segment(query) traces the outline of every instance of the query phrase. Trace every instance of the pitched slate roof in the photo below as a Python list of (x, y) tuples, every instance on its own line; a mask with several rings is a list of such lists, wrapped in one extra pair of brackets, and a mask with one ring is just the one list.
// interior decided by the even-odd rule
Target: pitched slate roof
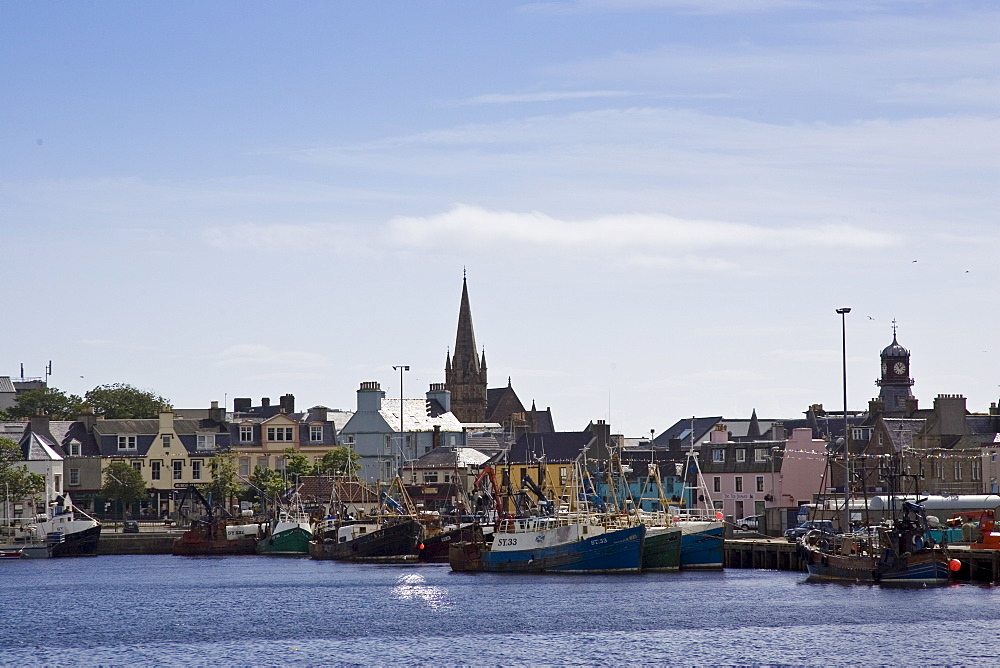
[(453, 448), (439, 447), (432, 450), (406, 466), (405, 468), (436, 468), (477, 467), (488, 461), (489, 456), (473, 448), (467, 447)]
[(591, 432), (576, 432), (530, 433), (522, 435), (511, 448), (507, 456), (507, 461), (511, 463), (534, 463), (538, 457), (543, 457), (550, 462), (572, 461), (576, 459), (588, 446), (595, 438)]
[(80, 456), (87, 457), (97, 457), (102, 454), (92, 433), (88, 433), (84, 424), (78, 421), (50, 421), (49, 426), (50, 432), (62, 448), (64, 454), (69, 455), (69, 444), (74, 440), (80, 443)]
[[(402, 399), (403, 413), (402, 428), (403, 432), (413, 432), (432, 431), (437, 424), (442, 432), (462, 432), (462, 423), (450, 412), (443, 412), (443, 408), (437, 401), (422, 399)], [(379, 413), (389, 426), (396, 430), (400, 429), (400, 399), (383, 399)]]
[(906, 448), (912, 447), (914, 443), (914, 436), (922, 431), (927, 421), (923, 419), (895, 418), (882, 418), (884, 423), (894, 450), (898, 452)]
[(19, 444), (21, 449), (23, 459), (27, 461), (60, 461), (64, 458), (58, 451), (56, 444), (43, 435), (28, 431), (23, 436)]
[(9, 376), (0, 376), (0, 393), (15, 393), (16, 390)]

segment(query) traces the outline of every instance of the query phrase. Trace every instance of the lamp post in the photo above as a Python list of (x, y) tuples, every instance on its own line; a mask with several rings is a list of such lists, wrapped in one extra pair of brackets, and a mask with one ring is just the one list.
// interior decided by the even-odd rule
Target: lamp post
[(836, 313), (842, 316), (842, 361), (843, 383), (843, 419), (844, 427), (843, 436), (844, 442), (845, 476), (844, 494), (845, 500), (845, 521), (841, 531), (847, 533), (850, 529), (850, 491), (851, 477), (848, 442), (847, 374), (846, 355), (846, 314), (850, 313), (851, 307), (837, 308)]
[[(405, 442), (404, 437), (404, 421), (403, 376), (404, 371), (409, 371), (410, 367), (407, 365), (394, 365), (393, 369), (399, 371), (400, 375), (400, 453), (402, 454)], [(394, 456), (394, 467), (398, 474), (398, 465)]]

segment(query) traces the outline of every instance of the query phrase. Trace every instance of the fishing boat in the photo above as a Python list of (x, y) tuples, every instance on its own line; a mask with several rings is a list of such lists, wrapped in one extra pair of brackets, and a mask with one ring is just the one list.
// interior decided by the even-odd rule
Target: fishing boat
[(646, 528), (641, 524), (621, 529), (607, 530), (598, 518), (535, 517), (500, 520), (490, 544), (484, 541), (465, 541), (453, 544), (449, 552), (449, 562), (453, 571), (461, 572), (604, 573), (637, 572), (641, 569), (643, 544)]
[(30, 556), (41, 557), (47, 552), (47, 556), (58, 557), (91, 556), (96, 554), (102, 529), (101, 523), (73, 505), (68, 495), (57, 496), (51, 505), (49, 513), (35, 516), (32, 525), (25, 529), (29, 532), (24, 539), (34, 544), (28, 551)]
[(642, 570), (661, 571), (671, 571), (680, 569), (683, 537), (683, 530), (674, 523), (672, 516), (667, 511), (669, 503), (664, 494), (659, 473), (659, 467), (654, 463), (650, 463), (645, 481), (637, 499), (628, 499), (635, 508), (634, 514), (637, 521), (646, 527), (643, 549)]
[(263, 554), (281, 556), (303, 556), (309, 554), (309, 544), (313, 537), (311, 517), (304, 509), (299, 498), (295, 494), (289, 505), (280, 507), (278, 515), (272, 522), (267, 535), (257, 541), (255, 549), (258, 554)]
[(402, 561), (416, 559), (423, 534), (423, 526), (412, 517), (389, 518), (375, 517), (368, 520), (359, 520), (340, 523), (332, 533), (328, 528), (323, 538), (314, 538), (309, 544), (309, 557), (319, 560), (356, 561), (382, 561), (397, 560)]
[(185, 501), (196, 500), (205, 508), (205, 514), (193, 520), (189, 529), (173, 541), (171, 554), (182, 556), (244, 555), (255, 554), (258, 536), (262, 534), (262, 522), (250, 517), (232, 517), (211, 505), (194, 486), (189, 486), (181, 496), (178, 506), (184, 505)]
[(838, 535), (815, 530), (809, 532), (800, 539), (800, 551), (811, 580), (829, 580), (864, 583), (897, 584), (943, 584), (948, 582), (951, 570), (960, 567), (947, 551), (929, 538), (927, 518), (923, 505), (912, 501), (903, 501), (901, 516), (882, 526), (866, 527), (864, 531)]
[[(398, 476), (387, 488), (378, 490), (380, 505), (376, 513), (358, 518), (327, 518), (321, 531), (309, 544), (309, 554), (311, 558), (321, 560), (356, 561), (407, 561), (416, 559), (424, 536), (424, 527), (418, 520), (412, 503)], [(398, 502), (393, 494), (400, 498)]]
[[(680, 562), (680, 569), (719, 569), (723, 568), (724, 542), (724, 525), (721, 511), (716, 510), (698, 461), (698, 453), (693, 447), (687, 452), (685, 464), (684, 496), (690, 499), (690, 503), (685, 507), (670, 506), (670, 511), (674, 525), (682, 530)], [(688, 472), (695, 478), (689, 483), (687, 479)]]
[(441, 531), (425, 537), (419, 547), (419, 560), (424, 562), (445, 563), (449, 561), (449, 551), (452, 544), (465, 541), (469, 542), (477, 540), (492, 540), (492, 526), (486, 527), (474, 521), (464, 521), (469, 518), (459, 518), (459, 523), (443, 527)]

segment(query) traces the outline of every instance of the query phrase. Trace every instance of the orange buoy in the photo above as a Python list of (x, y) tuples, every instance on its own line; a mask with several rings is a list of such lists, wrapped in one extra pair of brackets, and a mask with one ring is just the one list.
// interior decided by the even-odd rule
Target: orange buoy
[(419, 544), (419, 549), (422, 550), (424, 549), (424, 544), (422, 543)]
[(952, 558), (949, 562), (949, 570), (953, 572), (957, 571), (961, 568), (961, 564), (960, 560)]
[(719, 510), (716, 514), (716, 519), (721, 520), (722, 520), (724, 516), (722, 512), (720, 511)]

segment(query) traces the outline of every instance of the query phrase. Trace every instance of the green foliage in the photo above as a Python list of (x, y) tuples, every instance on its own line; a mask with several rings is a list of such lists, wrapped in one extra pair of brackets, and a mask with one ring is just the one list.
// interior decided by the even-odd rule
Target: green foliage
[(84, 398), (84, 403), (92, 406), (96, 415), (109, 419), (147, 419), (156, 418), (161, 411), (168, 409), (170, 405), (169, 400), (150, 391), (141, 390), (127, 384), (116, 383), (99, 386), (87, 392)]
[(17, 405), (8, 409), (5, 413), (9, 419), (29, 418), (41, 414), (47, 415), (51, 420), (69, 420), (76, 419), (80, 412), (84, 401), (76, 395), (69, 395), (55, 388), (28, 389), (17, 396)]
[(213, 457), (211, 464), (212, 482), (206, 486), (205, 491), (210, 494), (214, 505), (221, 505), (228, 508), (230, 501), (239, 491), (241, 486), (238, 481), (236, 456), (232, 453), (221, 453)]
[(359, 463), (360, 457), (353, 449), (345, 446), (337, 446), (328, 451), (316, 465), (315, 470), (316, 474), (345, 475), (355, 478), (361, 467)]
[(17, 501), (44, 492), (45, 480), (43, 476), (30, 472), (25, 464), (20, 464), (22, 455), (20, 448), (17, 443), (10, 439), (0, 436), (0, 490), (9, 501)]
[(142, 474), (126, 462), (117, 461), (109, 464), (104, 470), (104, 480), (101, 492), (102, 497), (118, 500), (124, 508), (129, 508), (136, 500), (146, 497), (146, 487)]
[(313, 468), (306, 456), (298, 452), (293, 448), (287, 448), (284, 450), (285, 458), (285, 476), (290, 481), (294, 481), (298, 477), (308, 475), (312, 472)]
[(285, 481), (279, 472), (257, 465), (249, 479), (255, 490), (256, 498), (263, 503), (265, 503), (284, 492), (286, 487)]

